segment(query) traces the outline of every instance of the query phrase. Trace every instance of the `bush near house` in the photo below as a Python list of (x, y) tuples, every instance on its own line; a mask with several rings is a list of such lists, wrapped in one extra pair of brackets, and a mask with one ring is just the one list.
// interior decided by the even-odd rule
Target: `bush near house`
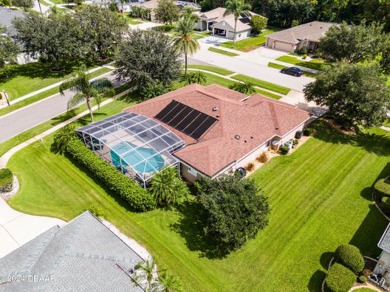
[(0, 169), (0, 191), (3, 192), (7, 192), (12, 190), (13, 184), (13, 175), (11, 170), (7, 168), (2, 168), (4, 169)]
[(353, 272), (349, 270), (349, 269), (338, 263), (335, 263), (329, 270), (325, 282), (326, 291), (335, 292), (348, 292), (354, 283), (356, 279), (356, 277)]
[(289, 153), (288, 152), (290, 151), (290, 148), (288, 146), (284, 145), (279, 148), (279, 149), (281, 153), (281, 154), (285, 155)]
[(254, 31), (254, 34), (257, 35), (261, 33), (261, 31), (267, 27), (268, 18), (265, 17), (260, 15), (256, 15), (252, 16), (250, 23)]
[(355, 246), (348, 244), (343, 244), (345, 245), (341, 245), (336, 249), (335, 254), (335, 260), (336, 262), (341, 264), (349, 269), (356, 274), (360, 273), (363, 269), (364, 267), (364, 259), (359, 249)]
[(269, 160), (269, 156), (267, 152), (264, 151), (261, 155), (256, 158), (257, 161), (261, 163), (265, 163)]
[(84, 145), (80, 140), (76, 139), (69, 142), (68, 146), (66, 151), (79, 163), (88, 169), (112, 191), (128, 202), (132, 210), (139, 212), (145, 212), (154, 209), (156, 205), (154, 198), (149, 194), (143, 188), (136, 184), (136, 182), (126, 177), (114, 167), (102, 160), (86, 147)]

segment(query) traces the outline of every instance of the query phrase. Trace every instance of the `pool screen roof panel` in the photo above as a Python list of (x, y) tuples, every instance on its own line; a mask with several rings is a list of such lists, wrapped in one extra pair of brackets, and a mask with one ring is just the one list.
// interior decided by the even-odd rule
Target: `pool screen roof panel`
[(217, 119), (201, 112), (177, 101), (172, 100), (169, 104), (158, 113), (155, 117), (157, 119), (172, 127), (197, 140), (206, 132), (213, 126)]
[[(177, 135), (158, 122), (145, 116), (129, 112), (122, 112), (122, 113), (80, 128), (76, 131), (83, 137), (85, 143), (94, 150), (102, 150), (106, 145), (111, 155), (111, 162), (118, 168), (129, 170), (129, 169), (145, 182), (152, 177), (154, 172), (158, 171), (161, 167), (161, 161), (155, 160), (154, 164), (150, 162), (154, 157), (161, 156), (164, 160), (164, 165), (169, 166), (177, 163), (177, 159), (171, 155), (174, 151), (186, 145)], [(137, 161), (129, 163), (129, 157), (137, 157)], [(151, 155), (145, 155), (145, 149), (152, 149)], [(127, 143), (126, 147), (122, 147), (119, 152), (117, 145), (123, 145), (123, 143)], [(112, 153), (119, 158), (114, 160)]]

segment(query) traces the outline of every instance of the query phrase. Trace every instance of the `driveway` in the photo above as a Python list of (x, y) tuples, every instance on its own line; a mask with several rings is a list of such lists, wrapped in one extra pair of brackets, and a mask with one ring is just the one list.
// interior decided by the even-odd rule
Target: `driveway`
[(61, 226), (65, 224), (65, 221), (55, 218), (38, 216), (34, 216), (22, 213), (14, 210), (0, 197), (0, 258), (8, 254), (27, 242), (54, 226), (59, 225)]
[(129, 28), (132, 29), (147, 30), (157, 26), (161, 26), (164, 25), (160, 23), (148, 22), (143, 22), (143, 23), (135, 25), (129, 25)]
[(230, 40), (224, 37), (216, 36), (212, 35), (214, 36), (210, 36), (203, 38), (202, 38), (197, 41), (201, 44), (210, 45), (217, 45), (221, 43), (224, 43), (230, 41)]

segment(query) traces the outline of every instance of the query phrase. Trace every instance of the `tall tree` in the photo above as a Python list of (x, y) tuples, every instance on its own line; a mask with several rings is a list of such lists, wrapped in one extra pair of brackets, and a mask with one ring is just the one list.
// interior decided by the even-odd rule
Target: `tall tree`
[(184, 54), (185, 62), (185, 75), (187, 75), (187, 71), (188, 63), (187, 59), (189, 53), (191, 55), (200, 49), (200, 46), (198, 42), (194, 37), (194, 33), (193, 31), (195, 24), (195, 19), (190, 15), (186, 15), (188, 16), (183, 17), (178, 21), (177, 26), (176, 33), (173, 38), (173, 42), (176, 47)]
[(224, 16), (231, 14), (233, 14), (235, 22), (234, 29), (233, 44), (233, 48), (234, 48), (236, 40), (236, 34), (237, 22), (241, 15), (245, 13), (248, 13), (251, 8), (252, 7), (248, 4), (243, 1), (245, 0), (228, 0), (225, 4), (226, 10), (224, 14)]
[(120, 45), (116, 59), (117, 70), (115, 71), (118, 79), (127, 79), (134, 89), (140, 91), (148, 85), (159, 81), (165, 85), (169, 84), (180, 76), (181, 66), (180, 53), (172, 44), (170, 37), (162, 33), (154, 31), (150, 31), (131, 30), (127, 34), (123, 41)]
[(7, 33), (7, 32), (6, 28), (0, 25), (0, 69), (3, 69), (6, 63), (15, 61), (16, 57), (19, 52), (19, 48)]
[(17, 32), (15, 39), (22, 43), (25, 51), (33, 57), (39, 57), (40, 61), (50, 62), (57, 71), (60, 67), (60, 64), (70, 59), (74, 60), (81, 57), (84, 51), (82, 44), (78, 38), (79, 34), (78, 26), (74, 19), (68, 15), (51, 14), (47, 17), (33, 13), (27, 13), (24, 18), (16, 18), (13, 22)]
[(211, 236), (228, 251), (239, 248), (245, 244), (248, 239), (255, 238), (259, 230), (265, 228), (268, 223), (269, 206), (266, 198), (255, 185), (253, 180), (242, 179), (237, 175), (225, 175), (213, 180), (205, 177), (196, 183), (198, 196), (197, 197), (200, 204), (199, 212), (204, 216), (205, 224), (204, 231)]
[(173, 0), (160, 0), (159, 2), (158, 0), (158, 5), (154, 12), (155, 12), (155, 16), (157, 20), (164, 23), (168, 23), (171, 25), (179, 19), (180, 15), (180, 10), (174, 2)]
[(364, 20), (360, 25), (347, 25), (345, 22), (340, 25), (334, 25), (327, 32), (325, 37), (321, 39), (319, 46), (319, 51), (324, 58), (333, 61), (339, 61), (344, 59), (352, 63), (360, 62), (366, 60), (372, 60), (376, 58), (380, 52), (384, 50), (385, 41), (387, 37), (383, 32), (383, 25), (374, 22), (367, 26)]
[(182, 202), (189, 194), (189, 190), (186, 184), (178, 175), (178, 171), (175, 167), (171, 167), (162, 170), (155, 175), (152, 179), (150, 184), (149, 191), (156, 200), (157, 204), (163, 207), (169, 207), (178, 203)]
[(105, 59), (114, 55), (118, 45), (122, 39), (122, 35), (127, 27), (126, 20), (118, 16), (117, 13), (100, 7), (95, 5), (85, 5), (78, 9), (74, 17), (80, 28), (80, 36), (84, 44), (89, 48), (88, 51), (92, 59)]
[(316, 81), (309, 84), (304, 88), (305, 97), (307, 101), (313, 101), (322, 106), (327, 106), (331, 115), (341, 124), (348, 128), (352, 126), (362, 126), (367, 127), (381, 125), (386, 118), (386, 114), (390, 107), (390, 89), (386, 84), (386, 79), (383, 77), (377, 64), (364, 64), (366, 65), (354, 64), (340, 63), (335, 65), (317, 77)]
[(77, 92), (76, 94), (72, 96), (68, 102), (68, 110), (73, 108), (85, 99), (87, 106), (90, 113), (91, 121), (92, 122), (94, 121), (91, 102), (93, 98), (94, 98), (99, 106), (101, 99), (102, 95), (113, 95), (112, 83), (106, 79), (98, 79), (90, 82), (85, 72), (85, 68), (83, 68), (70, 80), (65, 82), (60, 85), (60, 92), (63, 96), (66, 89)]

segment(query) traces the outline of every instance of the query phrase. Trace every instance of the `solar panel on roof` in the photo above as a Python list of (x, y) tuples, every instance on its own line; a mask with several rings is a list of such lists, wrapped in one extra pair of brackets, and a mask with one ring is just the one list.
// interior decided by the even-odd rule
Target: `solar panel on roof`
[(159, 112), (156, 116), (157, 119), (161, 120), (174, 108), (177, 104), (177, 102), (175, 101), (173, 101), (167, 105), (163, 110)]
[(170, 103), (154, 117), (159, 120), (176, 129), (194, 138), (194, 139), (198, 139), (207, 131), (213, 126), (217, 119), (181, 103), (174, 100)]

